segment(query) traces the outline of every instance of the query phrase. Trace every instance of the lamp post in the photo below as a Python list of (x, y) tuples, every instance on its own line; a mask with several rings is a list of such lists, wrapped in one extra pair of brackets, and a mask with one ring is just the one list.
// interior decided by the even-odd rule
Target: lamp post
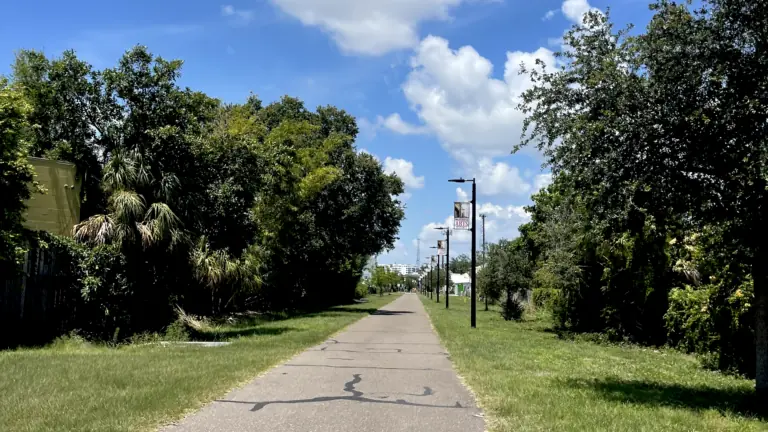
[(446, 257), (445, 261), (446, 283), (446, 291), (445, 295), (446, 309), (450, 308), (449, 307), (449, 303), (450, 279), (450, 231), (449, 227), (438, 227), (434, 229), (444, 230), (446, 234)]
[(472, 237), (471, 252), (471, 327), (476, 329), (476, 248), (476, 179), (469, 179), (460, 178), (456, 179), (450, 179), (449, 182), (460, 183), (472, 182), (472, 197), (471, 236)]
[[(482, 221), (482, 240), (483, 252), (482, 250), (483, 256), (483, 265), (485, 266), (487, 262), (486, 250), (485, 233), (485, 226), (486, 214), (480, 214)], [(488, 311), (488, 293), (486, 292), (484, 296), (485, 304), (485, 311)]]
[(437, 262), (437, 269), (436, 280), (437, 282), (434, 291), (436, 294), (436, 302), (440, 303), (439, 302), (439, 295), (440, 273), (440, 261), (439, 248), (436, 246), (432, 246), (431, 249), (438, 249)]
[(432, 263), (434, 259), (434, 256), (430, 256), (430, 264), (429, 283), (429, 291), (430, 299), (433, 298), (432, 291), (433, 291), (432, 286), (432, 270), (433, 268)]

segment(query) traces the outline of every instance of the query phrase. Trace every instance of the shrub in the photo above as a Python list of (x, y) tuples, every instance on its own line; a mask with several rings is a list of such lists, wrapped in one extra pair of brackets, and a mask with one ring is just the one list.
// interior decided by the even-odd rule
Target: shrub
[(369, 287), (364, 283), (363, 282), (359, 282), (356, 287), (354, 296), (355, 300), (364, 298), (368, 295), (369, 291)]
[(557, 298), (559, 294), (556, 289), (544, 288), (537, 288), (532, 291), (532, 301), (535, 306), (539, 307), (543, 307), (549, 309), (553, 308)]
[[(722, 281), (697, 287), (686, 286), (682, 289), (673, 289), (670, 294), (670, 305), (665, 317), (670, 345), (688, 352), (697, 354), (705, 367), (754, 376), (755, 367), (753, 322), (754, 318), (753, 301), (754, 297), (752, 281), (748, 279), (737, 286), (731, 281)], [(737, 289), (729, 288), (735, 285)]]
[(166, 328), (165, 335), (165, 340), (172, 341), (186, 341), (190, 340), (190, 333), (187, 326), (186, 322), (182, 319), (177, 319)]
[(501, 313), (503, 318), (508, 321), (512, 320), (519, 321), (522, 317), (524, 312), (524, 308), (523, 304), (512, 295), (508, 294), (503, 304)]

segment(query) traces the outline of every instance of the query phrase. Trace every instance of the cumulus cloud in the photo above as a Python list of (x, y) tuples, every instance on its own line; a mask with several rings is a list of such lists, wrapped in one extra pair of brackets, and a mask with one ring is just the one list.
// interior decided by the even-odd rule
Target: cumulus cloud
[(524, 180), (517, 167), (511, 166), (504, 162), (494, 162), (488, 158), (482, 158), (477, 162), (475, 176), (477, 183), (477, 188), (478, 194), (485, 195), (504, 195), (527, 196), (531, 191), (531, 185)]
[(221, 15), (225, 17), (230, 17), (234, 19), (241, 24), (245, 24), (253, 20), (255, 16), (254, 11), (250, 10), (238, 9), (231, 5), (225, 5), (221, 6)]
[(402, 159), (395, 159), (387, 156), (383, 163), (383, 168), (386, 173), (395, 173), (403, 182), (407, 188), (419, 189), (424, 187), (425, 180), (425, 176), (416, 176), (414, 173), (414, 167), (412, 162)]
[(546, 21), (550, 20), (557, 14), (558, 10), (554, 9), (555, 10), (550, 10), (546, 13), (542, 19), (544, 21)]
[(372, 55), (380, 55), (393, 50), (413, 47), (419, 43), (418, 27), (423, 22), (431, 20), (444, 20), (450, 18), (450, 10), (466, 0), (370, 0), (366, 1), (354, 0), (270, 0), (284, 12), (296, 18), (305, 25), (317, 27), (329, 34), (343, 51), (349, 53)]
[(543, 188), (544, 188), (551, 184), (553, 180), (551, 172), (537, 175), (534, 179), (533, 187), (533, 191), (536, 192)]
[[(530, 221), (530, 216), (522, 206), (509, 205), (505, 206), (492, 203), (481, 203), (477, 209), (477, 222), (479, 227), (482, 222), (479, 215), (484, 213), (487, 217), (485, 226), (487, 242), (496, 242), (502, 238), (511, 239), (519, 236), (518, 226)], [(442, 222), (433, 222), (423, 225), (419, 235), (423, 248), (425, 244), (429, 247), (435, 245), (436, 241), (444, 238), (444, 234), (435, 228), (448, 226), (453, 228), (453, 216), (451, 215)], [(467, 230), (454, 230), (451, 234), (451, 243), (458, 248), (460, 254), (463, 250), (462, 246), (471, 245), (471, 232)]]
[(446, 149), (458, 158), (464, 153), (477, 156), (490, 157), (506, 155), (519, 140), (524, 114), (517, 109), (521, 94), (532, 85), (527, 76), (519, 74), (521, 63), (533, 68), (536, 59), (540, 59), (551, 68), (555, 63), (554, 53), (546, 48), (540, 48), (534, 52), (508, 52), (502, 79), (493, 78), (493, 64), (469, 45), (455, 50), (451, 49), (447, 40), (430, 35), (422, 41), (411, 60), (412, 69), (402, 87), (405, 97), (424, 125), (436, 135)]
[(562, 5), (561, 9), (564, 15), (571, 21), (577, 24), (583, 23), (583, 18), (585, 14), (593, 10), (598, 11), (598, 9), (591, 6), (587, 0), (565, 0)]
[[(443, 147), (460, 163), (465, 174), (478, 180), (478, 193), (482, 195), (506, 195), (523, 196), (532, 192), (532, 186), (523, 179), (518, 168), (494, 159), (508, 154), (519, 140), (525, 115), (518, 109), (521, 94), (531, 86), (528, 76), (520, 75), (521, 65), (532, 68), (539, 58), (549, 67), (556, 65), (553, 52), (544, 47), (532, 52), (508, 52), (504, 68), (503, 79), (493, 77), (494, 65), (470, 46), (451, 49), (447, 40), (431, 35), (422, 41), (411, 59), (412, 69), (402, 87), (405, 97), (423, 125), (413, 125), (402, 122), (400, 116), (390, 116), (391, 130), (402, 133), (434, 133)], [(536, 154), (536, 150), (531, 148), (524, 151)]]
[(377, 116), (377, 126), (386, 128), (397, 133), (405, 135), (417, 135), (429, 133), (429, 131), (426, 127), (413, 125), (404, 121), (398, 113), (395, 113), (385, 118), (381, 116)]
[(456, 189), (457, 197), (457, 201), (464, 202), (466, 202), (470, 200), (468, 192), (467, 192), (460, 187)]

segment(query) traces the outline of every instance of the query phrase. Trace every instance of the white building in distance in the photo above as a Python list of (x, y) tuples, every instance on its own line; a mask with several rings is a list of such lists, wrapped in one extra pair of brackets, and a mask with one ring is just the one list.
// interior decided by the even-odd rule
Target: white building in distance
[(416, 265), (408, 264), (387, 264), (380, 266), (399, 274), (402, 276), (414, 275), (418, 273), (418, 269)]

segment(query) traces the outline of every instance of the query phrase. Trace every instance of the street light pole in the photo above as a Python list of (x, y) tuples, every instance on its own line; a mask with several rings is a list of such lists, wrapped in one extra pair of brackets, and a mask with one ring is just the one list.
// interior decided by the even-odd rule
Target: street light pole
[(446, 292), (445, 296), (446, 304), (446, 309), (450, 308), (449, 307), (449, 303), (450, 279), (450, 230), (449, 227), (446, 231), (446, 263), (445, 267), (446, 275)]
[(434, 260), (434, 256), (431, 256), (430, 259), (430, 272), (429, 285), (429, 289), (430, 299), (434, 298), (433, 297), (432, 274), (433, 269), (432, 262)]
[(472, 182), (472, 211), (471, 222), (472, 226), (471, 265), (471, 327), (476, 329), (476, 291), (477, 287), (476, 280), (476, 216), (476, 180), (459, 178), (460, 179), (450, 179), (449, 182), (461, 183)]
[(471, 292), (472, 296), (471, 301), (471, 327), (476, 329), (476, 292), (477, 288), (476, 279), (476, 200), (476, 183), (475, 179), (472, 179), (472, 241), (471, 251), (472, 255), (471, 264), (472, 265), (471, 272)]
[(438, 253), (437, 262), (437, 268), (436, 281), (437, 281), (435, 289), (436, 298), (436, 302), (439, 303), (439, 294), (440, 288), (439, 290), (440, 280), (440, 267), (441, 257)]
[[(486, 265), (487, 261), (486, 251), (485, 232), (485, 223), (486, 215), (481, 213), (480, 217), (482, 218), (482, 231), (483, 253), (483, 265)], [(488, 311), (488, 293), (486, 292), (484, 296), (485, 302), (485, 311)]]
[(450, 279), (450, 231), (449, 227), (438, 227), (434, 229), (441, 230), (445, 230), (446, 234), (446, 255), (444, 268), (446, 273), (446, 291), (445, 295), (446, 303), (446, 308), (449, 308), (449, 303)]

